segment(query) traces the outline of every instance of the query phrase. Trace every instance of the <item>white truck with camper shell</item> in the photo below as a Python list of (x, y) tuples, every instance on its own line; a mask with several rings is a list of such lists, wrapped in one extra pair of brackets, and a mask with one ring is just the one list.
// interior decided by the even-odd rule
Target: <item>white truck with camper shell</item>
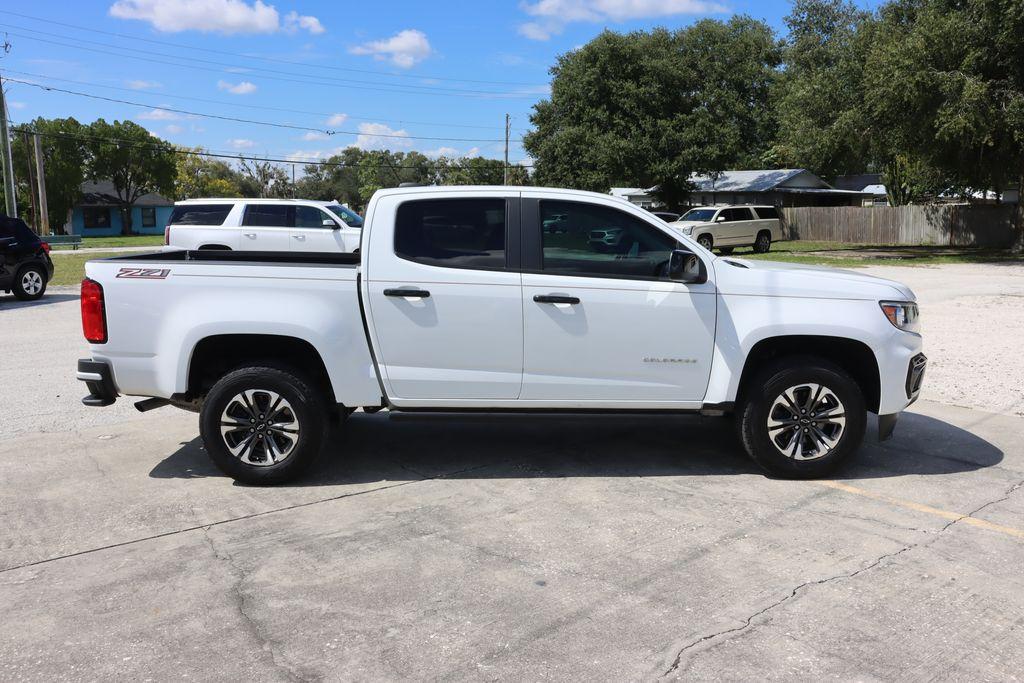
[(352, 252), (358, 249), (363, 221), (359, 215), (341, 203), (298, 199), (223, 199), (210, 198), (177, 201), (165, 229), (165, 244), (178, 249), (203, 250), (329, 252)]
[[(825, 476), (859, 448), (869, 412), (879, 414), (879, 436), (889, 437), (899, 413), (918, 396), (925, 365), (914, 293), (899, 283), (847, 271), (717, 257), (651, 214), (621, 199), (579, 191), (513, 187), (417, 187), (377, 191), (368, 206), (359, 254), (280, 252), (171, 251), (90, 261), (82, 288), (82, 318), (92, 357), (79, 361), (78, 376), (89, 388), (86, 405), (108, 406), (120, 395), (151, 397), (136, 404), (142, 411), (169, 404), (197, 412), (207, 453), (223, 471), (242, 482), (267, 483), (289, 480), (315, 459), (326, 439), (328, 423), (357, 409), (403, 411), (656, 411), (735, 416), (742, 445), (758, 464), (780, 477)], [(615, 240), (594, 244), (593, 230), (618, 230)], [(556, 222), (566, 230), (543, 229)]]

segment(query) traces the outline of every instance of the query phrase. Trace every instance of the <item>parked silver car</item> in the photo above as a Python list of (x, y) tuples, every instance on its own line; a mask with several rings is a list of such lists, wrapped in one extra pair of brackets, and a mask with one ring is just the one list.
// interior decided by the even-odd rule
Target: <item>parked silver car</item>
[(768, 252), (772, 242), (785, 239), (779, 212), (776, 207), (769, 206), (728, 205), (722, 206), (698, 207), (690, 210), (677, 221), (669, 224), (674, 228), (691, 237), (707, 249), (717, 248), (724, 253), (729, 253), (736, 247), (752, 246), (756, 253)]

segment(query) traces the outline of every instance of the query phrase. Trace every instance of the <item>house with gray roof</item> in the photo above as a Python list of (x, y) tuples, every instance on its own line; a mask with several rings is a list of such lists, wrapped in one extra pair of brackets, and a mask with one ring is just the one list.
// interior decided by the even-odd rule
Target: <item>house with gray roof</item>
[[(112, 181), (84, 182), (81, 186), (81, 198), (72, 209), (67, 233), (85, 236), (114, 236), (122, 234), (122, 218), (120, 210), (120, 203)], [(138, 198), (131, 208), (132, 218), (132, 232), (138, 234), (162, 234), (174, 207), (174, 202), (156, 193), (148, 193)]]

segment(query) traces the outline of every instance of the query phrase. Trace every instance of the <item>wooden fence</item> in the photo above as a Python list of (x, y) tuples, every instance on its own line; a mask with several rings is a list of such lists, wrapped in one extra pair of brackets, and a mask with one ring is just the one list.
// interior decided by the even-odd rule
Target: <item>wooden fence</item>
[(870, 244), (968, 246), (1000, 248), (1011, 246), (1013, 237), (1013, 206), (929, 205), (895, 207), (789, 207), (783, 209), (783, 220), (791, 239)]

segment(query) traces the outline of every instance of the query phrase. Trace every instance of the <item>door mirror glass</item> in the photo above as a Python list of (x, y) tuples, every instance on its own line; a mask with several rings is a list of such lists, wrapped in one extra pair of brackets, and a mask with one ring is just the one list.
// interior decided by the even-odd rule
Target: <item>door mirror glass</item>
[(329, 218), (325, 218), (322, 222), (322, 226), (334, 229), (339, 229), (340, 227), (336, 222)]
[(675, 249), (670, 256), (668, 276), (672, 280), (694, 284), (706, 282), (707, 278), (706, 270), (702, 261), (694, 254), (687, 250)]

